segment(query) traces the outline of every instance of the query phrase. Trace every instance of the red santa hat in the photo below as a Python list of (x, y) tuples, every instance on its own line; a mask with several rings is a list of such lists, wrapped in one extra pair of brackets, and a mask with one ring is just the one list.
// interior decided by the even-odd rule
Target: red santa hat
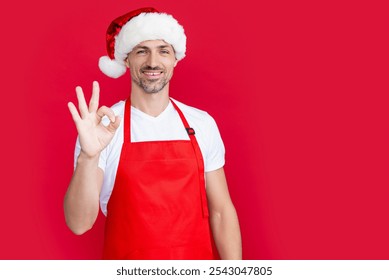
[(103, 73), (112, 78), (117, 78), (121, 76), (125, 73), (127, 68), (125, 64), (125, 60), (133, 48), (140, 43), (147, 40), (163, 40), (173, 46), (175, 52), (175, 56), (178, 61), (185, 57), (186, 47), (186, 38), (183, 27), (171, 15), (164, 13), (160, 13), (155, 9), (151, 7), (147, 7), (130, 12), (113, 20), (107, 30), (106, 36), (107, 50), (108, 56), (104, 56), (99, 59), (99, 68)]

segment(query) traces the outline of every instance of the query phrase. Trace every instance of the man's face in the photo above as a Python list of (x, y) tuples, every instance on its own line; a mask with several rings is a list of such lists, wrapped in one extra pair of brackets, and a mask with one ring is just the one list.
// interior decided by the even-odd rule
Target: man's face
[(132, 81), (142, 89), (146, 93), (156, 93), (161, 91), (169, 82), (173, 74), (173, 70), (177, 63), (173, 47), (169, 44), (162, 40), (149, 40), (140, 43), (129, 53), (126, 62), (127, 67), (130, 69)]

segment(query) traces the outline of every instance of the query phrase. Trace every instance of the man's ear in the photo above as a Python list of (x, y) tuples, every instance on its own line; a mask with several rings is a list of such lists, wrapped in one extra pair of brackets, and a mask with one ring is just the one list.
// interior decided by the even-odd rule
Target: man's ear
[(127, 58), (125, 60), (125, 64), (128, 69), (129, 67), (129, 59), (127, 55)]
[(174, 67), (176, 67), (176, 66), (178, 62), (178, 61), (179, 60), (175, 59)]

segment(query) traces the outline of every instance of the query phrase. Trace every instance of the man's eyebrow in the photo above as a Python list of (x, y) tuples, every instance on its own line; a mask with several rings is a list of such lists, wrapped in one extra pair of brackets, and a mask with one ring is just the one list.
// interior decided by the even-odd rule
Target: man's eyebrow
[(134, 47), (134, 49), (148, 49), (148, 47), (144, 46), (138, 46)]
[(161, 49), (164, 48), (168, 48), (171, 46), (169, 45), (161, 45), (157, 47)]
[[(160, 45), (156, 47), (160, 49), (166, 48), (168, 48), (171, 46), (167, 44), (165, 45)], [(134, 47), (134, 49), (149, 49), (149, 47), (145, 46), (138, 46)]]

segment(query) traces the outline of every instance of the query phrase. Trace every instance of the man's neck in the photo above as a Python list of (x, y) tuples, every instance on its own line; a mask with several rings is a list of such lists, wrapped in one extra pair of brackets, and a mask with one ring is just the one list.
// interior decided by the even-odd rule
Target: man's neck
[(162, 113), (165, 110), (169, 103), (169, 95), (168, 84), (160, 92), (154, 93), (147, 93), (145, 92), (137, 86), (133, 84), (131, 94), (131, 105), (144, 113), (154, 117), (156, 117)]

